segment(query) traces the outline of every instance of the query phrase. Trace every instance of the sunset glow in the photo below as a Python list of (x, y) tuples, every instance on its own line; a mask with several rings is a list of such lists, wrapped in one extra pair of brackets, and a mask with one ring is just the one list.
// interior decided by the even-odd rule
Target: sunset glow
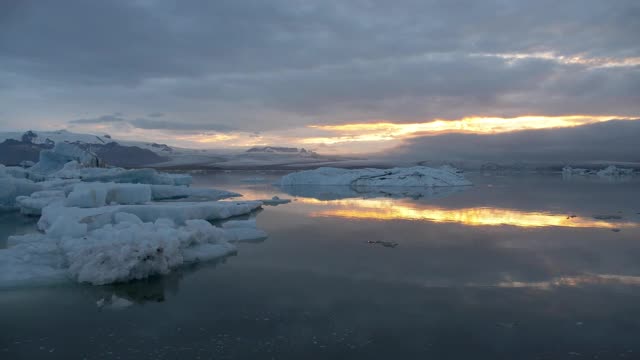
[(565, 116), (523, 116), (511, 118), (491, 117), (468, 117), (458, 120), (444, 120), (438, 119), (431, 122), (417, 123), (398, 123), (388, 122), (366, 123), (358, 123), (339, 125), (314, 125), (309, 127), (335, 133), (335, 136), (319, 137), (312, 137), (300, 140), (306, 144), (332, 144), (348, 142), (386, 141), (421, 135), (432, 135), (448, 133), (496, 134), (517, 131), (575, 127), (590, 124), (608, 121), (613, 119), (624, 120), (634, 120), (634, 117), (610, 115), (603, 116), (575, 115)]

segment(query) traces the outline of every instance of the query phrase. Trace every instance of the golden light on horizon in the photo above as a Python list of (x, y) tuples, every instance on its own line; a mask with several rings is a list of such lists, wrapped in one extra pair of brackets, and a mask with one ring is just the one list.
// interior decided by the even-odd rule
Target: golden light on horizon
[(612, 57), (594, 57), (583, 54), (569, 55), (562, 55), (551, 52), (534, 52), (532, 53), (483, 53), (473, 54), (473, 56), (492, 57), (496, 57), (504, 59), (508, 61), (514, 61), (528, 59), (538, 59), (554, 61), (560, 63), (570, 65), (581, 65), (594, 68), (628, 67), (640, 66), (640, 57), (624, 57), (620, 58)]
[(312, 125), (311, 128), (337, 133), (334, 136), (304, 138), (299, 141), (305, 144), (334, 144), (346, 142), (360, 142), (397, 140), (413, 136), (426, 135), (433, 135), (447, 133), (494, 134), (527, 130), (535, 130), (574, 127), (608, 121), (615, 119), (622, 120), (635, 120), (635, 117), (608, 115), (592, 116), (588, 115), (541, 116), (530, 115), (510, 118), (492, 117), (467, 117), (457, 120), (447, 120), (437, 119), (431, 122), (415, 123), (397, 123), (384, 121), (373, 123), (358, 123), (338, 125)]
[[(638, 227), (638, 223), (624, 222), (613, 222), (581, 217), (570, 217), (565, 214), (556, 214), (544, 212), (530, 212), (512, 209), (481, 207), (450, 209), (433, 206), (418, 207), (414, 204), (403, 204), (387, 199), (351, 199), (322, 202), (329, 205), (337, 205), (338, 208), (324, 210), (313, 212), (310, 216), (319, 217), (335, 217), (353, 219), (384, 220), (402, 220), (425, 221), (440, 223), (458, 223), (470, 226), (496, 226), (505, 225), (530, 228), (543, 227), (599, 228), (613, 229)], [(316, 201), (308, 199), (298, 200), (304, 203), (316, 203)]]

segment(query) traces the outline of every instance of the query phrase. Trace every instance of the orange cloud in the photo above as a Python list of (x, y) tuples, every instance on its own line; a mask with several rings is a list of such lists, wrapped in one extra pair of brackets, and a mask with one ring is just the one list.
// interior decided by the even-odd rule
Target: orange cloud
[(532, 130), (574, 127), (617, 119), (622, 120), (634, 120), (634, 117), (610, 115), (605, 116), (577, 115), (568, 115), (564, 116), (523, 116), (510, 118), (492, 117), (468, 117), (457, 120), (447, 120), (437, 119), (431, 122), (415, 123), (396, 123), (390, 122), (360, 123), (337, 125), (313, 125), (311, 128), (337, 133), (335, 136), (317, 137), (301, 138), (300, 142), (306, 144), (334, 144), (348, 142), (388, 141), (401, 139), (418, 135), (447, 133), (451, 132), (485, 134), (492, 134), (526, 130)]

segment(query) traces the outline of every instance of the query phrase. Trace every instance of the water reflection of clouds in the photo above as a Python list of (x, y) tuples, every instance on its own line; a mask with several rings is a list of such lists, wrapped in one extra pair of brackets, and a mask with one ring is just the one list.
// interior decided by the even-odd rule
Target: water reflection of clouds
[[(280, 187), (287, 194), (296, 197), (295, 202), (298, 206), (305, 205), (310, 217), (330, 217), (350, 219), (360, 219), (386, 221), (395, 220), (424, 221), (439, 223), (455, 223), (471, 226), (499, 226), (503, 225), (530, 228), (553, 227), (618, 229), (637, 228), (640, 224), (636, 221), (623, 220), (595, 219), (590, 216), (577, 216), (564, 213), (486, 206), (461, 207), (452, 208), (426, 203), (422, 200), (440, 199), (464, 191), (467, 187), (422, 188), (401, 188), (355, 189), (350, 187), (332, 186)], [(246, 199), (258, 199), (273, 195), (275, 188), (262, 188), (248, 187), (240, 190)]]
[(469, 226), (493, 226), (506, 225), (529, 228), (554, 226), (559, 227), (584, 228), (601, 228), (612, 229), (637, 227), (639, 223), (626, 221), (610, 221), (574, 216), (544, 212), (535, 212), (512, 209), (483, 207), (459, 208), (450, 209), (436, 206), (388, 199), (351, 199), (328, 201), (320, 201), (313, 199), (298, 199), (305, 203), (322, 203), (330, 208), (313, 212), (309, 215), (316, 217), (335, 217), (353, 219), (386, 220), (420, 220), (438, 223), (446, 222), (463, 224)]

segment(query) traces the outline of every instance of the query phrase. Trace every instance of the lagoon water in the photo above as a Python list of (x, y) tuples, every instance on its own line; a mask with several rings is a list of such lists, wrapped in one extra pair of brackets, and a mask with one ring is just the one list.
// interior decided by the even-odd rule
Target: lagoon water
[[(281, 189), (271, 185), (283, 172), (239, 172), (195, 174), (195, 186), (223, 188), (244, 194), (246, 199), (291, 198), (292, 203), (266, 208), (255, 215), (260, 228), (270, 233), (268, 240), (239, 244), (238, 254), (218, 262), (184, 268), (169, 275), (126, 284), (101, 286), (71, 284), (0, 289), (0, 359), (565, 359), (640, 359), (640, 179), (610, 181), (597, 178), (563, 178), (558, 174), (468, 174), (475, 186), (448, 191), (395, 193), (388, 190), (375, 194), (365, 190), (321, 188)], [(34, 222), (17, 214), (0, 214), (0, 247), (5, 246), (7, 235), (34, 231)]]

